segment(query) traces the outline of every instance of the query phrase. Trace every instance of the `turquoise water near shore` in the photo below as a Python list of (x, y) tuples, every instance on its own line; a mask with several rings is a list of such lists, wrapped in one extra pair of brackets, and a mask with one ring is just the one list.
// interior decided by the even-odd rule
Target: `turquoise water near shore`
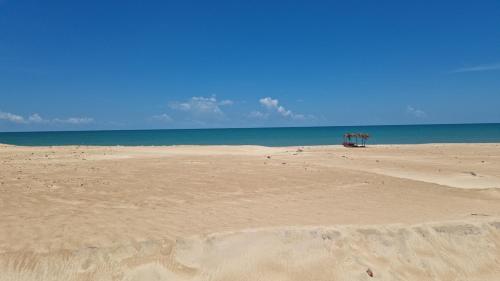
[(500, 123), (489, 123), (487, 124), (458, 124), (436, 125), (399, 125), (377, 126), (347, 126), (313, 127), (261, 128), (196, 129), (148, 130), (83, 131), (33, 132), (6, 132), (0, 133), (0, 143), (17, 145), (34, 146), (82, 145), (122, 145), (126, 146), (141, 145), (251, 145), (278, 146), (321, 145), (341, 144), (344, 132), (363, 132), (372, 135), (367, 144), (411, 144), (434, 143), (473, 143), (500, 142)]

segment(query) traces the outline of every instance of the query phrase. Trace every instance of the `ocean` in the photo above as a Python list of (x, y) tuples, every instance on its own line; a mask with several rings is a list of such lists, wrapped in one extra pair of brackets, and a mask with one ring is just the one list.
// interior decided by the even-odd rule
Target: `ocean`
[(370, 134), (369, 144), (412, 144), (435, 143), (477, 143), (500, 142), (500, 123), (488, 123), (486, 124), (457, 124), (421, 125), (352, 126), (306, 127), (266, 128), (193, 129), (138, 130), (81, 131), (31, 132), (0, 132), (0, 143), (27, 146), (91, 145), (117, 145), (130, 146), (141, 145), (145, 146), (160, 145), (252, 145), (275, 146), (296, 146), (341, 144), (343, 140), (343, 134), (349, 132), (361, 132)]

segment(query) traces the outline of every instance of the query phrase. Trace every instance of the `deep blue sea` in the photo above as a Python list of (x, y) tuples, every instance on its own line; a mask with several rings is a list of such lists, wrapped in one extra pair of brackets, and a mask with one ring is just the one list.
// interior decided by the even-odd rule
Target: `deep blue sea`
[(122, 145), (126, 146), (139, 145), (249, 145), (282, 146), (317, 145), (341, 144), (344, 132), (361, 132), (371, 134), (367, 144), (410, 144), (433, 143), (471, 143), (500, 142), (500, 124), (487, 124), (420, 125), (357, 126), (305, 127), (270, 128), (194, 129), (156, 130), (121, 130), (99, 131), (69, 131), (47, 132), (6, 132), (0, 133), (0, 143), (9, 144), (31, 146), (72, 145)]

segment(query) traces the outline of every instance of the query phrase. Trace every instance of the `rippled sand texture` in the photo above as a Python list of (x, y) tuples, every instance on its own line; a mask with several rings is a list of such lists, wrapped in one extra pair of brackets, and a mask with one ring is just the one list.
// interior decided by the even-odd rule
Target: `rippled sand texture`
[(373, 146), (363, 149), (349, 149), (335, 146), (272, 148), (250, 146), (186, 147), (29, 147), (0, 146), (0, 280), (495, 280), (500, 278), (500, 144), (434, 144), (429, 145)]

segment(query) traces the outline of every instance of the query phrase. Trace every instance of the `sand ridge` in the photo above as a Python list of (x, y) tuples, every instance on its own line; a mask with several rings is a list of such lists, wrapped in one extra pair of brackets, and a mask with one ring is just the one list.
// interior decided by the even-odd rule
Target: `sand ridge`
[(475, 222), (445, 222), (410, 225), (316, 226), (253, 229), (244, 231), (219, 233), (203, 236), (194, 236), (172, 240), (165, 239), (138, 242), (102, 248), (87, 248), (76, 251), (57, 250), (49, 254), (44, 254), (22, 251), (0, 254), (0, 268), (3, 280), (184, 280), (394, 280), (495, 280), (500, 272), (498, 256), (500, 244), (500, 220), (480, 220)]

